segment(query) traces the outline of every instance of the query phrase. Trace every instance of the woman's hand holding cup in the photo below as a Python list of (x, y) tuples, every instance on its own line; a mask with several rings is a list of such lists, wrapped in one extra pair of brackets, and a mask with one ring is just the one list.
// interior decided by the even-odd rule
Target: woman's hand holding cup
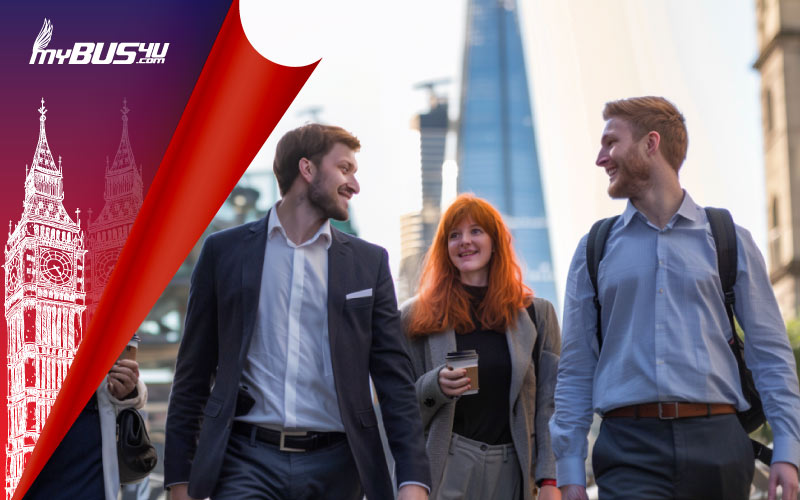
[(471, 380), (466, 375), (466, 369), (462, 368), (454, 368), (446, 366), (439, 371), (438, 381), (441, 389), (444, 394), (450, 397), (458, 397), (471, 388), (470, 384)]

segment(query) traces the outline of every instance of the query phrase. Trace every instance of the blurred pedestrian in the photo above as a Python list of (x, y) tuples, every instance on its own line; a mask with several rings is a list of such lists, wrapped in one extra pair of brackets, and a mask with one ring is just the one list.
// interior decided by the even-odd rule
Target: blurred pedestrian
[(116, 415), (123, 408), (142, 408), (147, 400), (147, 389), (139, 377), (138, 362), (134, 359), (140, 337), (134, 336), (101, 384), (91, 397), (26, 494), (24, 500), (46, 500), (74, 498), (93, 500), (117, 500), (120, 489), (119, 471), (117, 458)]

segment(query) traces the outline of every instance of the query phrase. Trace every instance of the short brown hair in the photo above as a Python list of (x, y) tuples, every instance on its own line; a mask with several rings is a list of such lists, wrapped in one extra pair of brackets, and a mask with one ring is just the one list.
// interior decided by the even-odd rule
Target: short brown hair
[(674, 104), (662, 97), (652, 96), (644, 96), (617, 100), (606, 103), (603, 112), (603, 119), (620, 118), (628, 122), (632, 128), (634, 139), (638, 140), (651, 131), (657, 131), (661, 137), (660, 149), (664, 157), (677, 173), (685, 159), (688, 146), (688, 136), (684, 117)]
[(282, 196), (286, 194), (299, 174), (299, 162), (302, 158), (306, 158), (314, 164), (319, 165), (321, 160), (333, 147), (337, 143), (341, 143), (356, 152), (360, 150), (360, 142), (356, 137), (340, 127), (314, 123), (310, 123), (290, 131), (283, 136), (277, 144), (273, 166), (273, 170)]

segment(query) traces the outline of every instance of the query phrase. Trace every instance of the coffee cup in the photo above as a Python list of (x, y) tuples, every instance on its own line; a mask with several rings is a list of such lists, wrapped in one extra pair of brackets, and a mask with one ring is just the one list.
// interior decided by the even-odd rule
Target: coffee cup
[(127, 344), (118, 358), (119, 360), (128, 359), (132, 360), (136, 360), (136, 357), (138, 349), (138, 342), (132, 341)]
[(447, 353), (445, 360), (447, 368), (458, 369), (462, 368), (466, 370), (466, 377), (470, 379), (470, 384), (471, 388), (463, 393), (462, 395), (478, 394), (479, 390), (478, 361), (479, 357), (477, 351), (473, 350), (466, 350)]

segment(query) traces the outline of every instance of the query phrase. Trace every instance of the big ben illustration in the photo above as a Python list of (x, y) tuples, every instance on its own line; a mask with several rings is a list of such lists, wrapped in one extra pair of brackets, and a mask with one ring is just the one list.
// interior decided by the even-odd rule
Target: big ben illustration
[(122, 130), (120, 142), (114, 160), (110, 164), (106, 161), (104, 193), (105, 204), (97, 218), (92, 221), (90, 212), (87, 230), (87, 245), (88, 253), (86, 258), (87, 278), (87, 325), (91, 321), (106, 284), (114, 267), (143, 201), (143, 188), (141, 167), (137, 168), (128, 134), (128, 114), (130, 110), (127, 106), (127, 101), (123, 99), (122, 116)]
[(9, 221), (9, 234), (5, 249), (5, 316), (7, 328), (7, 368), (8, 372), (7, 415), (6, 497), (11, 498), (49, 413), (82, 338), (82, 318), (86, 305), (84, 262), (85, 258), (84, 236), (80, 226), (80, 210), (74, 220), (63, 207), (64, 192), (61, 157), (55, 161), (47, 141), (45, 126), (47, 110), (42, 99), (39, 111), (39, 136), (31, 165), (26, 170), (22, 216), (15, 226)]

